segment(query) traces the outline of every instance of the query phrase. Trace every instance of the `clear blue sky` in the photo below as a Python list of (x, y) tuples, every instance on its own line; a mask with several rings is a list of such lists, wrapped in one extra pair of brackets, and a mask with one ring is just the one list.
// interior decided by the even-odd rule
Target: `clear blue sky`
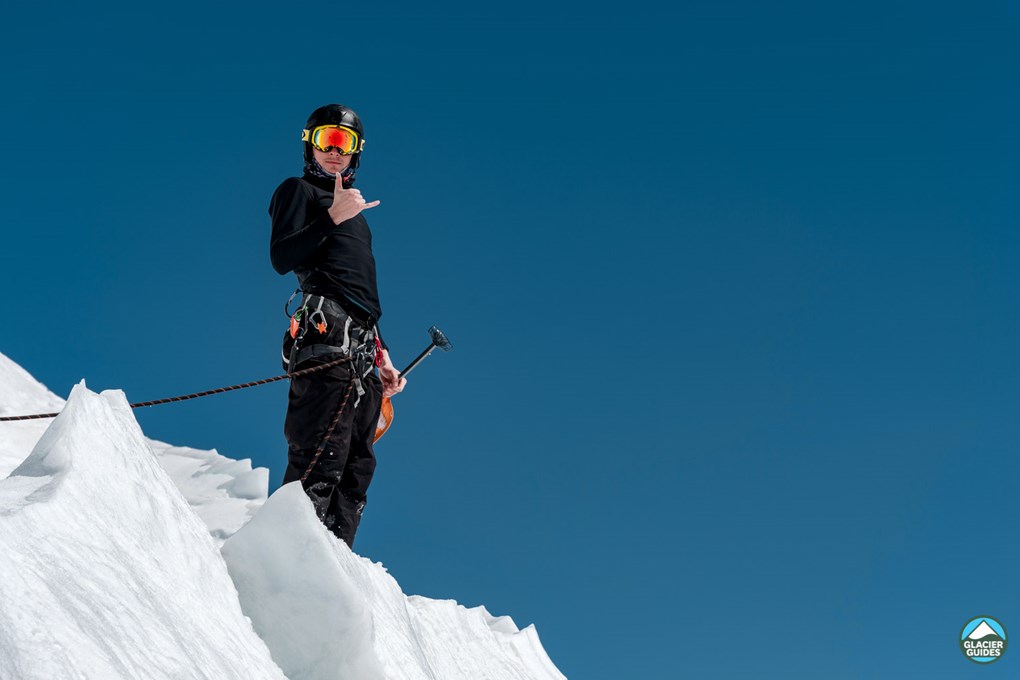
[[(378, 447), (379, 466), (358, 544), (359, 552), (386, 564), (408, 592), (478, 604), (536, 626), (551, 657), (570, 678), (952, 678), (1017, 675), (1020, 650), (984, 668), (965, 660), (956, 644), (964, 622), (985, 614), (1020, 632), (1019, 550), (1012, 532), (1020, 513), (1020, 375), (1018, 3), (652, 2), (629, 3), (479, 3), (292, 6), (288, 4), (36, 5), (7, 8), (0, 31), (3, 236), (0, 285), (8, 301), (0, 348), (61, 395), (83, 377), (93, 389), (122, 388), (134, 402), (275, 375), (292, 277), (278, 277), (268, 261), (268, 200), (280, 180), (301, 172), (300, 128), (311, 109), (328, 101), (352, 105), (365, 120), (367, 145), (357, 184), (370, 201), (384, 310), (383, 328), (398, 365), (413, 359), (435, 323), (454, 341), (454, 352), (429, 358), (397, 401), (397, 423)], [(138, 413), (149, 436), (254, 460), (283, 477), (285, 386), (280, 384)]]

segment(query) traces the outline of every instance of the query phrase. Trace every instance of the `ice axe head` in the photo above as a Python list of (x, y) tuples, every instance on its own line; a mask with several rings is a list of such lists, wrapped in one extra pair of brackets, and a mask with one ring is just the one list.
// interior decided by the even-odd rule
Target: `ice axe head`
[(428, 332), (432, 342), (432, 344), (444, 351), (449, 351), (452, 349), (452, 345), (444, 333), (435, 326), (431, 326)]
[(452, 345), (444, 333), (434, 326), (428, 330), (431, 341), (431, 344), (413, 361), (400, 373), (400, 377), (404, 376), (412, 370), (437, 347), (445, 351), (449, 351), (452, 347)]

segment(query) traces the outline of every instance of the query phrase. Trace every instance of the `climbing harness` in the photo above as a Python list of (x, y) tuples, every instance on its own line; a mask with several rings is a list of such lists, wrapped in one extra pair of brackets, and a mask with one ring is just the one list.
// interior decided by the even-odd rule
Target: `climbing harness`
[[(300, 366), (309, 359), (338, 354), (350, 358), (355, 376), (354, 386), (358, 392), (354, 407), (358, 406), (365, 391), (363, 380), (381, 361), (381, 346), (377, 329), (370, 316), (366, 324), (357, 323), (344, 307), (334, 300), (318, 294), (304, 293), (301, 304), (291, 316), (289, 309), (291, 302), (302, 291), (298, 289), (291, 296), (285, 306), (285, 312), (289, 317), (289, 340), (285, 335), (282, 356), (283, 367), (287, 370)], [(338, 330), (334, 334), (329, 333), (332, 324)]]

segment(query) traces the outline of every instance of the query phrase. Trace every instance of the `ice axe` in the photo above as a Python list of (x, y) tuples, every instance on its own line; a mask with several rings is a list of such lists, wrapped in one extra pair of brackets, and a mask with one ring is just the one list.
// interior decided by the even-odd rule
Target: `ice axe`
[[(435, 326), (431, 326), (428, 332), (431, 341), (428, 347), (423, 351), (405, 368), (399, 373), (398, 380), (406, 376), (437, 348), (446, 351), (452, 350), (452, 345), (444, 333)], [(388, 429), (393, 421), (394, 413), (390, 397), (384, 397), (382, 403), (374, 441), (378, 441)]]

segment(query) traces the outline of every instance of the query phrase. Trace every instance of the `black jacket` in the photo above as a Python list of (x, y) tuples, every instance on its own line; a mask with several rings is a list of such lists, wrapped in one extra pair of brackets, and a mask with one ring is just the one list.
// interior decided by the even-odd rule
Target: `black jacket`
[(382, 315), (377, 286), (375, 260), (372, 251), (372, 233), (362, 213), (337, 225), (326, 212), (333, 202), (334, 182), (307, 174), (300, 178), (292, 177), (283, 181), (273, 195), (269, 209), (272, 222), (270, 253), (273, 268), (282, 275), (294, 270), (303, 291), (324, 296), (336, 300), (356, 318), (375, 323)]

